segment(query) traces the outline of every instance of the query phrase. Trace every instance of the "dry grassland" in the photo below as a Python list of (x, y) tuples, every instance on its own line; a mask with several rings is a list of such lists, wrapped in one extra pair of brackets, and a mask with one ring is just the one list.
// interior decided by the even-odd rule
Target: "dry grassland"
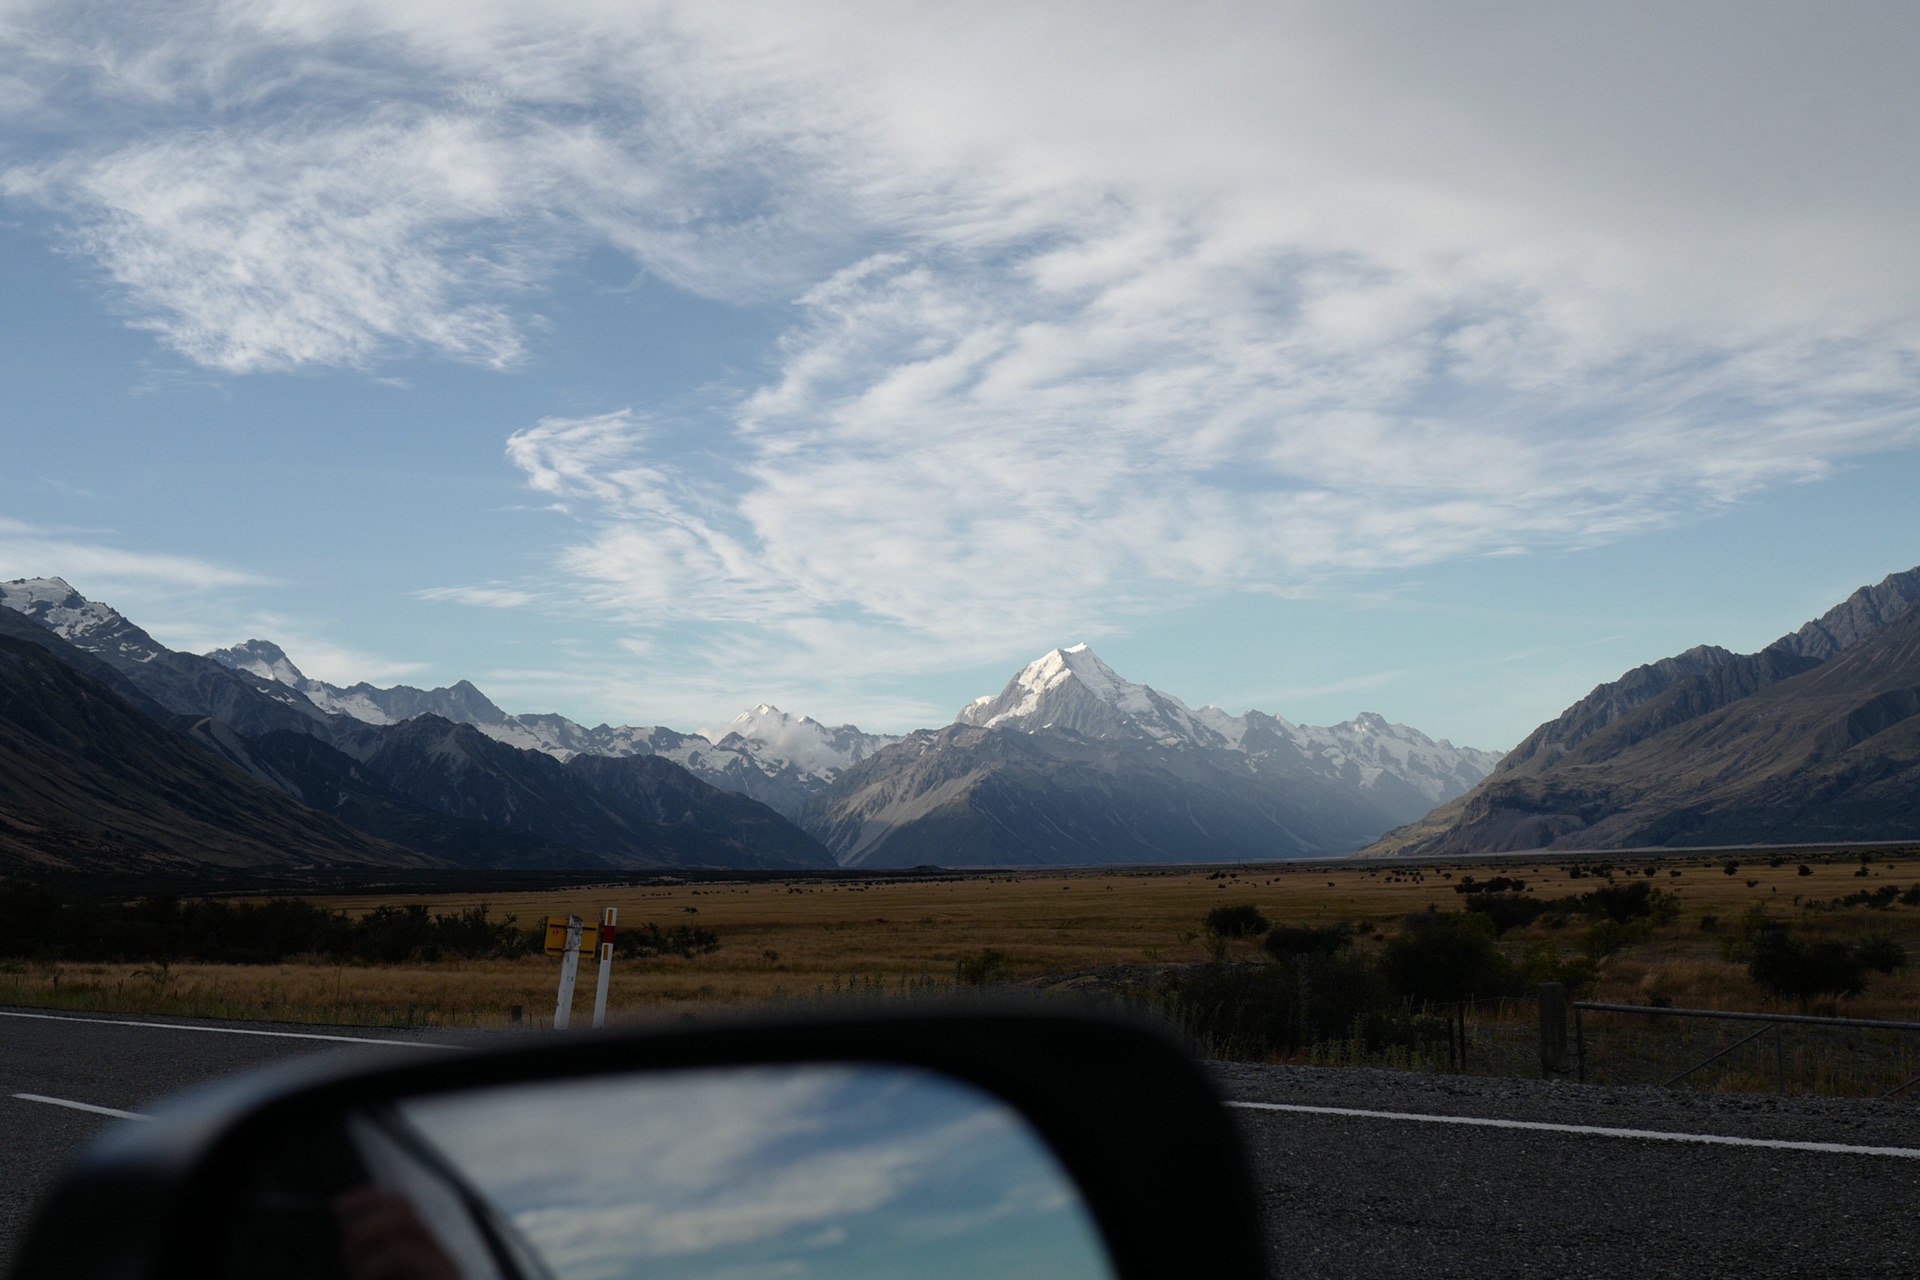
[[(1276, 923), (1361, 922), (1361, 945), (1380, 946), (1408, 912), (1459, 909), (1461, 877), (1517, 876), (1542, 898), (1579, 893), (1602, 881), (1570, 878), (1566, 862), (1522, 859), (1419, 866), (1381, 862), (1185, 870), (988, 873), (964, 878), (796, 879), (782, 882), (653, 884), (490, 896), (493, 917), (516, 916), (523, 926), (570, 912), (595, 920), (604, 906), (619, 907), (621, 926), (696, 924), (719, 935), (711, 953), (618, 962), (611, 981), (613, 1014), (624, 1021), (725, 1004), (812, 999), (852, 991), (893, 994), (954, 985), (957, 963), (992, 951), (1005, 959), (994, 971), (1006, 980), (1051, 981), (1113, 968), (1199, 962), (1215, 953), (1201, 927), (1207, 910), (1229, 903), (1252, 903)], [(1737, 874), (1724, 874), (1727, 857), (1593, 855), (1583, 865), (1611, 862), (1616, 881), (1644, 875), (1684, 904), (1680, 921), (1603, 962), (1596, 997), (1625, 1003), (1756, 1009), (1766, 1005), (1740, 965), (1723, 961), (1719, 934), (1701, 929), (1702, 917), (1717, 917), (1724, 932), (1757, 904), (1827, 935), (1893, 937), (1915, 954), (1916, 968), (1876, 980), (1845, 1012), (1859, 1016), (1912, 1017), (1920, 1013), (1920, 907), (1801, 912), (1795, 900), (1828, 900), (1866, 889), (1920, 883), (1920, 850), (1874, 851), (1864, 877), (1858, 855), (1735, 855)], [(262, 966), (10, 965), (0, 976), (0, 1003), (348, 1023), (506, 1025), (516, 1005), (533, 1026), (551, 1018), (558, 961), (533, 957), (378, 967), (317, 962)], [(453, 912), (483, 900), (476, 894), (422, 898), (340, 897), (314, 900), (356, 916), (384, 903), (424, 901), (434, 912)], [(1542, 938), (1577, 953), (1584, 928), (1514, 930), (1501, 941), (1514, 953)], [(591, 1007), (593, 964), (583, 963), (576, 1016)], [(1253, 944), (1236, 942), (1232, 954), (1258, 954)]]

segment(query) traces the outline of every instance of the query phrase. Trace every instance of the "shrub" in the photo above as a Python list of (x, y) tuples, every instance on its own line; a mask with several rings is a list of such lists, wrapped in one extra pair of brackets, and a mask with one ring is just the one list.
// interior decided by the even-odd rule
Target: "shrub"
[(1653, 921), (1646, 919), (1624, 922), (1604, 918), (1592, 926), (1582, 944), (1588, 956), (1596, 960), (1615, 954), (1626, 947), (1646, 941), (1651, 935)]
[(1591, 916), (1603, 916), (1622, 923), (1638, 919), (1649, 918), (1659, 923), (1667, 923), (1678, 916), (1679, 900), (1669, 893), (1656, 889), (1649, 882), (1639, 881), (1623, 886), (1606, 886), (1582, 895), (1576, 900), (1580, 910)]
[(1753, 940), (1749, 973), (1755, 983), (1775, 996), (1792, 997), (1805, 1001), (1824, 994), (1844, 998), (1859, 994), (1867, 986), (1867, 965), (1856, 949), (1834, 941), (1802, 941), (1791, 938), (1784, 928), (1770, 930)]
[(1598, 968), (1593, 959), (1583, 956), (1561, 959), (1557, 945), (1550, 941), (1542, 939), (1528, 943), (1517, 967), (1518, 975), (1531, 985), (1553, 982), (1562, 983), (1570, 994), (1577, 997), (1590, 992), (1598, 977)]
[(1264, 946), (1267, 952), (1279, 959), (1286, 959), (1296, 956), (1323, 956), (1332, 955), (1350, 945), (1353, 928), (1344, 923), (1323, 927), (1282, 925), (1273, 927), (1266, 935)]
[(1208, 912), (1203, 923), (1208, 933), (1223, 938), (1240, 938), (1257, 936), (1266, 932), (1271, 924), (1253, 903), (1219, 906)]
[(1496, 934), (1503, 934), (1514, 928), (1530, 925), (1541, 916), (1554, 910), (1560, 900), (1544, 900), (1519, 893), (1474, 893), (1465, 900), (1466, 910), (1486, 916), (1492, 923)]
[(962, 957), (956, 963), (956, 978), (960, 985), (971, 986), (985, 986), (992, 985), (1003, 977), (1006, 966), (1006, 956), (996, 949), (988, 948), (974, 955)]
[(1454, 886), (1455, 892), (1463, 894), (1482, 893), (1523, 892), (1527, 886), (1524, 880), (1503, 876), (1498, 876), (1484, 883), (1477, 882), (1474, 877), (1468, 875), (1462, 877), (1460, 882)]
[(707, 954), (719, 948), (719, 937), (712, 929), (691, 925), (676, 925), (664, 930), (652, 922), (635, 926), (622, 926), (615, 931), (615, 957), (634, 959), (670, 954), (690, 959), (699, 954)]
[(1403, 931), (1386, 945), (1381, 960), (1381, 972), (1396, 994), (1417, 1001), (1442, 1002), (1503, 993), (1515, 985), (1514, 973), (1495, 943), (1495, 929), (1490, 918), (1475, 912), (1440, 913), (1430, 912), (1408, 916)]
[(1204, 964), (1166, 974), (1158, 992), (1168, 1014), (1198, 1040), (1201, 1051), (1209, 1056), (1258, 1060), (1300, 1051), (1318, 1041), (1358, 1039), (1367, 1051), (1444, 1038), (1443, 1020), (1417, 1018), (1398, 1001), (1377, 966), (1360, 954), (1346, 952), (1279, 963)]
[(1907, 956), (1905, 949), (1898, 943), (1890, 939), (1875, 939), (1856, 945), (1854, 956), (1867, 968), (1887, 975), (1906, 966)]

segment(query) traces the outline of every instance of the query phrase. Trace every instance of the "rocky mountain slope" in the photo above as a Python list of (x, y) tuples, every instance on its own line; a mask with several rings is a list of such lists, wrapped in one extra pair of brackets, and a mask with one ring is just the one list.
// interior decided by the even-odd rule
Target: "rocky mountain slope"
[(1193, 710), (1178, 699), (1121, 678), (1084, 644), (1046, 654), (1019, 672), (999, 694), (974, 701), (947, 729), (919, 732), (850, 768), (802, 813), (802, 820), (846, 865), (907, 866), (922, 863), (1007, 865), (1203, 861), (1300, 857), (1346, 852), (1479, 781), (1496, 756), (1447, 744), (1369, 714), (1335, 727), (1307, 728), (1257, 711), (1236, 717), (1211, 707)]
[[(337, 686), (307, 677), (276, 644), (256, 639), (200, 657), (172, 652), (109, 607), (85, 599), (57, 578), (0, 584), (0, 615), (82, 648), (97, 670), (208, 752), (260, 782), (374, 836), (435, 857), (498, 866), (764, 865), (1137, 862), (1288, 857), (1345, 852), (1467, 790), (1495, 759), (1367, 713), (1336, 726), (1301, 726), (1257, 710), (1236, 716), (1124, 681), (1084, 645), (1051, 652), (1016, 674), (1001, 693), (970, 703), (950, 726), (897, 739), (756, 706), (715, 734), (685, 734), (659, 726), (586, 727), (558, 715), (509, 715), (467, 681), (443, 688)], [(769, 808), (802, 820), (806, 834)]]
[(1909, 719), (1920, 709), (1920, 669), (1913, 647), (1920, 630), (1920, 569), (1860, 589), (1836, 608), (1752, 655), (1703, 646), (1637, 669), (1599, 688), (1527, 737), (1475, 791), (1390, 834), (1368, 852), (1441, 854), (1539, 848), (1582, 848), (1920, 837), (1920, 774), (1914, 767), (1909, 738), (1920, 726)]
[(780, 816), (756, 802), (702, 782), (667, 760), (604, 776), (590, 767), (572, 770), (550, 753), (518, 749), (429, 713), (379, 726), (320, 708), (281, 675), (302, 679), (275, 649), (284, 670), (269, 668), (268, 673), (169, 650), (110, 608), (84, 599), (57, 578), (0, 583), (0, 614), (8, 631), (31, 629), (57, 659), (110, 676), (134, 713), (175, 730), (175, 750), (242, 773), (296, 802), (376, 838), (375, 846), (471, 865), (511, 867), (758, 866), (832, 866), (828, 851)]
[(228, 765), (159, 723), (84, 669), (84, 661), (64, 662), (49, 645), (0, 636), (0, 870), (13, 871), (56, 869), (162, 871), (209, 865), (289, 868), (348, 865), (420, 866), (444, 864), (355, 829), (331, 816), (315, 812)]
[(615, 757), (655, 756), (667, 759), (714, 786), (751, 797), (790, 817), (849, 766), (898, 739), (894, 736), (865, 733), (851, 725), (828, 727), (808, 717), (795, 717), (765, 703), (737, 716), (715, 739), (658, 726), (584, 726), (557, 714), (508, 714), (468, 681), (429, 691), (403, 685), (382, 689), (362, 682), (345, 688), (309, 678), (271, 641), (256, 639), (205, 656), (237, 672), (299, 692), (319, 709), (376, 725), (394, 724), (428, 713), (473, 727), (500, 742), (567, 760), (580, 755)]

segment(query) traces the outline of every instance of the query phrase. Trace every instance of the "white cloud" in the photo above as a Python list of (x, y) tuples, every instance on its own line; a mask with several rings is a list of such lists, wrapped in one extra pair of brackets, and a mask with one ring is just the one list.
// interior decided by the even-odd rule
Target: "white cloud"
[(535, 604), (540, 598), (536, 593), (498, 582), (422, 589), (413, 593), (417, 599), (433, 602), (450, 602), (503, 610), (523, 608)]
[(85, 594), (89, 585), (100, 591), (129, 588), (146, 591), (209, 591), (225, 588), (272, 584), (274, 580), (264, 574), (195, 557), (162, 552), (130, 550), (94, 540), (88, 533), (47, 528), (0, 517), (0, 578), (61, 576)]
[[(1827, 472), (1840, 459), (1915, 444), (1920, 245), (1909, 232), (1920, 172), (1899, 162), (1920, 119), (1920, 91), (1901, 57), (1920, 18), (1893, 7), (1834, 20), (1794, 6), (1619, 6), (1572, 13), (1514, 5), (922, 6), (440, 3), (187, 6), (126, 25), (70, 23), (71, 6), (13, 6), (6, 84), (86, 83), (85, 92), (0, 94), (65, 150), (15, 160), (5, 189), (59, 208), (136, 317), (193, 360), (228, 370), (374, 362), (399, 349), (507, 365), (538, 349), (537, 294), (564, 256), (605, 243), (682, 288), (744, 305), (798, 299), (773, 378), (742, 396), (727, 437), (689, 446), (690, 426), (631, 412), (541, 420), (508, 443), (529, 484), (581, 522), (557, 566), (573, 593), (642, 629), (702, 627), (679, 652), (752, 667), (774, 685), (997, 659), (1223, 591), (1298, 591), (1382, 569), (1615, 539)], [(499, 607), (530, 606), (549, 584), (494, 583), (433, 596)]]

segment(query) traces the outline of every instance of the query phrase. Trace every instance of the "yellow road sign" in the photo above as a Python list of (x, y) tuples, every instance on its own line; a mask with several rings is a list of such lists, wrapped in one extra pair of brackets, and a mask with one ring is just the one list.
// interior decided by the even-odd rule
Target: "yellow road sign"
[[(567, 937), (570, 921), (566, 918), (549, 917), (546, 922), (545, 950), (549, 956), (563, 957), (566, 950)], [(582, 926), (579, 946), (582, 954), (596, 954), (598, 949), (600, 926), (594, 923), (587, 923)]]

